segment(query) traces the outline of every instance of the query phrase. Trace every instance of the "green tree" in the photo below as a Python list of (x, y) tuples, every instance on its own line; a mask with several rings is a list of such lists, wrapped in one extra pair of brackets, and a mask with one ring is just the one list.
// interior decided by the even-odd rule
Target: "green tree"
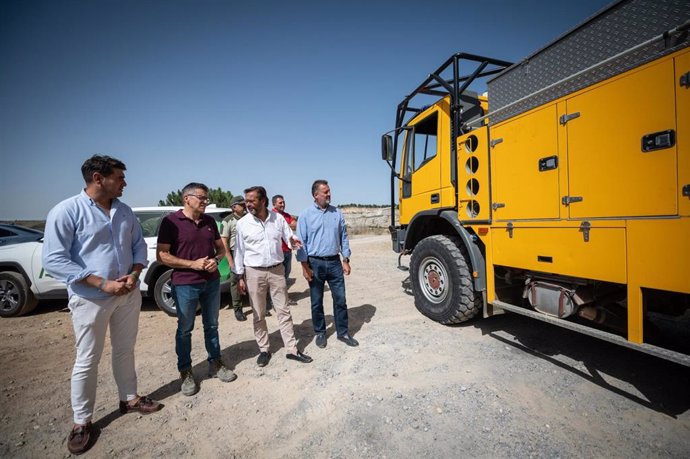
[[(214, 204), (218, 207), (228, 207), (234, 195), (229, 191), (224, 191), (219, 187), (215, 189), (209, 189), (208, 195), (210, 200), (209, 203)], [(178, 190), (168, 193), (165, 200), (159, 200), (158, 205), (161, 206), (183, 206), (183, 200), (182, 191), (178, 189)]]

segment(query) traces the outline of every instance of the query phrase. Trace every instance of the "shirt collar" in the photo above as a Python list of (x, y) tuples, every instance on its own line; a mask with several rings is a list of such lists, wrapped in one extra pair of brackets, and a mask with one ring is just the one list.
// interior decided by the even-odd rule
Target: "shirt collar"
[(330, 210), (332, 206), (330, 204), (324, 209), (320, 208), (316, 202), (313, 202), (313, 205), (316, 210), (322, 213), (324, 213)]
[(272, 211), (273, 210), (268, 210), (268, 215), (266, 219), (267, 220), (262, 220), (249, 212), (246, 215), (252, 216), (250, 217), (253, 218), (255, 222), (259, 222), (262, 224), (266, 223), (264, 222), (269, 222), (272, 218), (275, 219), (276, 212)]
[[(89, 206), (97, 206), (97, 203), (86, 193), (85, 189), (82, 189), (79, 195), (81, 199), (87, 202)], [(111, 202), (111, 209), (114, 208), (118, 207), (120, 202), (118, 198), (113, 198)]]

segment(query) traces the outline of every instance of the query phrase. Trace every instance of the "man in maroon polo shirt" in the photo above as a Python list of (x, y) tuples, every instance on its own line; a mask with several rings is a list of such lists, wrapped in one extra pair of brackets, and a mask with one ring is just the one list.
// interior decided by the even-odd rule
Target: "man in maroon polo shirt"
[(176, 337), (177, 366), (182, 379), (181, 392), (185, 395), (192, 396), (199, 390), (192, 371), (191, 346), (191, 336), (194, 326), (197, 304), (201, 305), (205, 344), (209, 362), (208, 377), (217, 377), (224, 382), (232, 381), (237, 378), (233, 371), (225, 366), (221, 358), (218, 330), (218, 322), (220, 302), (220, 277), (218, 271), (218, 263), (226, 255), (215, 220), (210, 216), (204, 214), (208, 201), (208, 187), (203, 184), (194, 182), (185, 186), (182, 191), (184, 208), (165, 217), (161, 223), (157, 243), (157, 261), (173, 268), (172, 281), (172, 294), (176, 304), (178, 323)]

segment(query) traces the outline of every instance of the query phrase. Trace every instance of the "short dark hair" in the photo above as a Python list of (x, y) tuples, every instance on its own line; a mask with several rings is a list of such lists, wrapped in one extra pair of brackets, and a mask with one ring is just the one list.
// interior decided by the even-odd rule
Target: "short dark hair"
[(266, 201), (266, 205), (268, 202), (266, 189), (262, 186), (253, 186), (248, 188), (247, 187), (244, 191), (245, 195), (250, 192), (255, 192), (260, 200)]
[(277, 200), (279, 199), (283, 199), (284, 201), (284, 197), (282, 195), (278, 194), (272, 197), (272, 204), (275, 205)]
[(84, 179), (87, 184), (93, 182), (93, 174), (97, 172), (106, 177), (110, 176), (114, 171), (116, 169), (126, 170), (125, 164), (120, 160), (104, 155), (93, 155), (82, 164), (81, 171)]
[(207, 194), (209, 190), (208, 187), (204, 184), (195, 182), (191, 182), (184, 187), (182, 191), (182, 197), (183, 197), (189, 194), (193, 194), (194, 191), (198, 189), (203, 189)]
[(323, 179), (318, 179), (314, 181), (311, 188), (312, 196), (314, 196), (319, 186), (324, 185), (328, 185), (328, 181)]

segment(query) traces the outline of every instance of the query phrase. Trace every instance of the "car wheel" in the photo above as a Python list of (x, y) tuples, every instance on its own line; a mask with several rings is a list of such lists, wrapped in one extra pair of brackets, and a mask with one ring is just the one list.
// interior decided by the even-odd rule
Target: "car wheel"
[(171, 269), (164, 272), (157, 279), (154, 286), (154, 299), (158, 307), (167, 314), (172, 316), (176, 316), (176, 305), (172, 293), (172, 288), (171, 279), (172, 271)]
[[(154, 300), (159, 308), (170, 316), (177, 316), (177, 307), (172, 294), (172, 290), (171, 277), (173, 270), (171, 269), (164, 272), (157, 279), (154, 285)], [(201, 306), (199, 303), (197, 306), (196, 312), (201, 311)]]
[(37, 300), (29, 288), (28, 284), (22, 275), (14, 272), (7, 271), (5, 272), (0, 272), (0, 317), (12, 317), (27, 314), (33, 310), (37, 304)]

